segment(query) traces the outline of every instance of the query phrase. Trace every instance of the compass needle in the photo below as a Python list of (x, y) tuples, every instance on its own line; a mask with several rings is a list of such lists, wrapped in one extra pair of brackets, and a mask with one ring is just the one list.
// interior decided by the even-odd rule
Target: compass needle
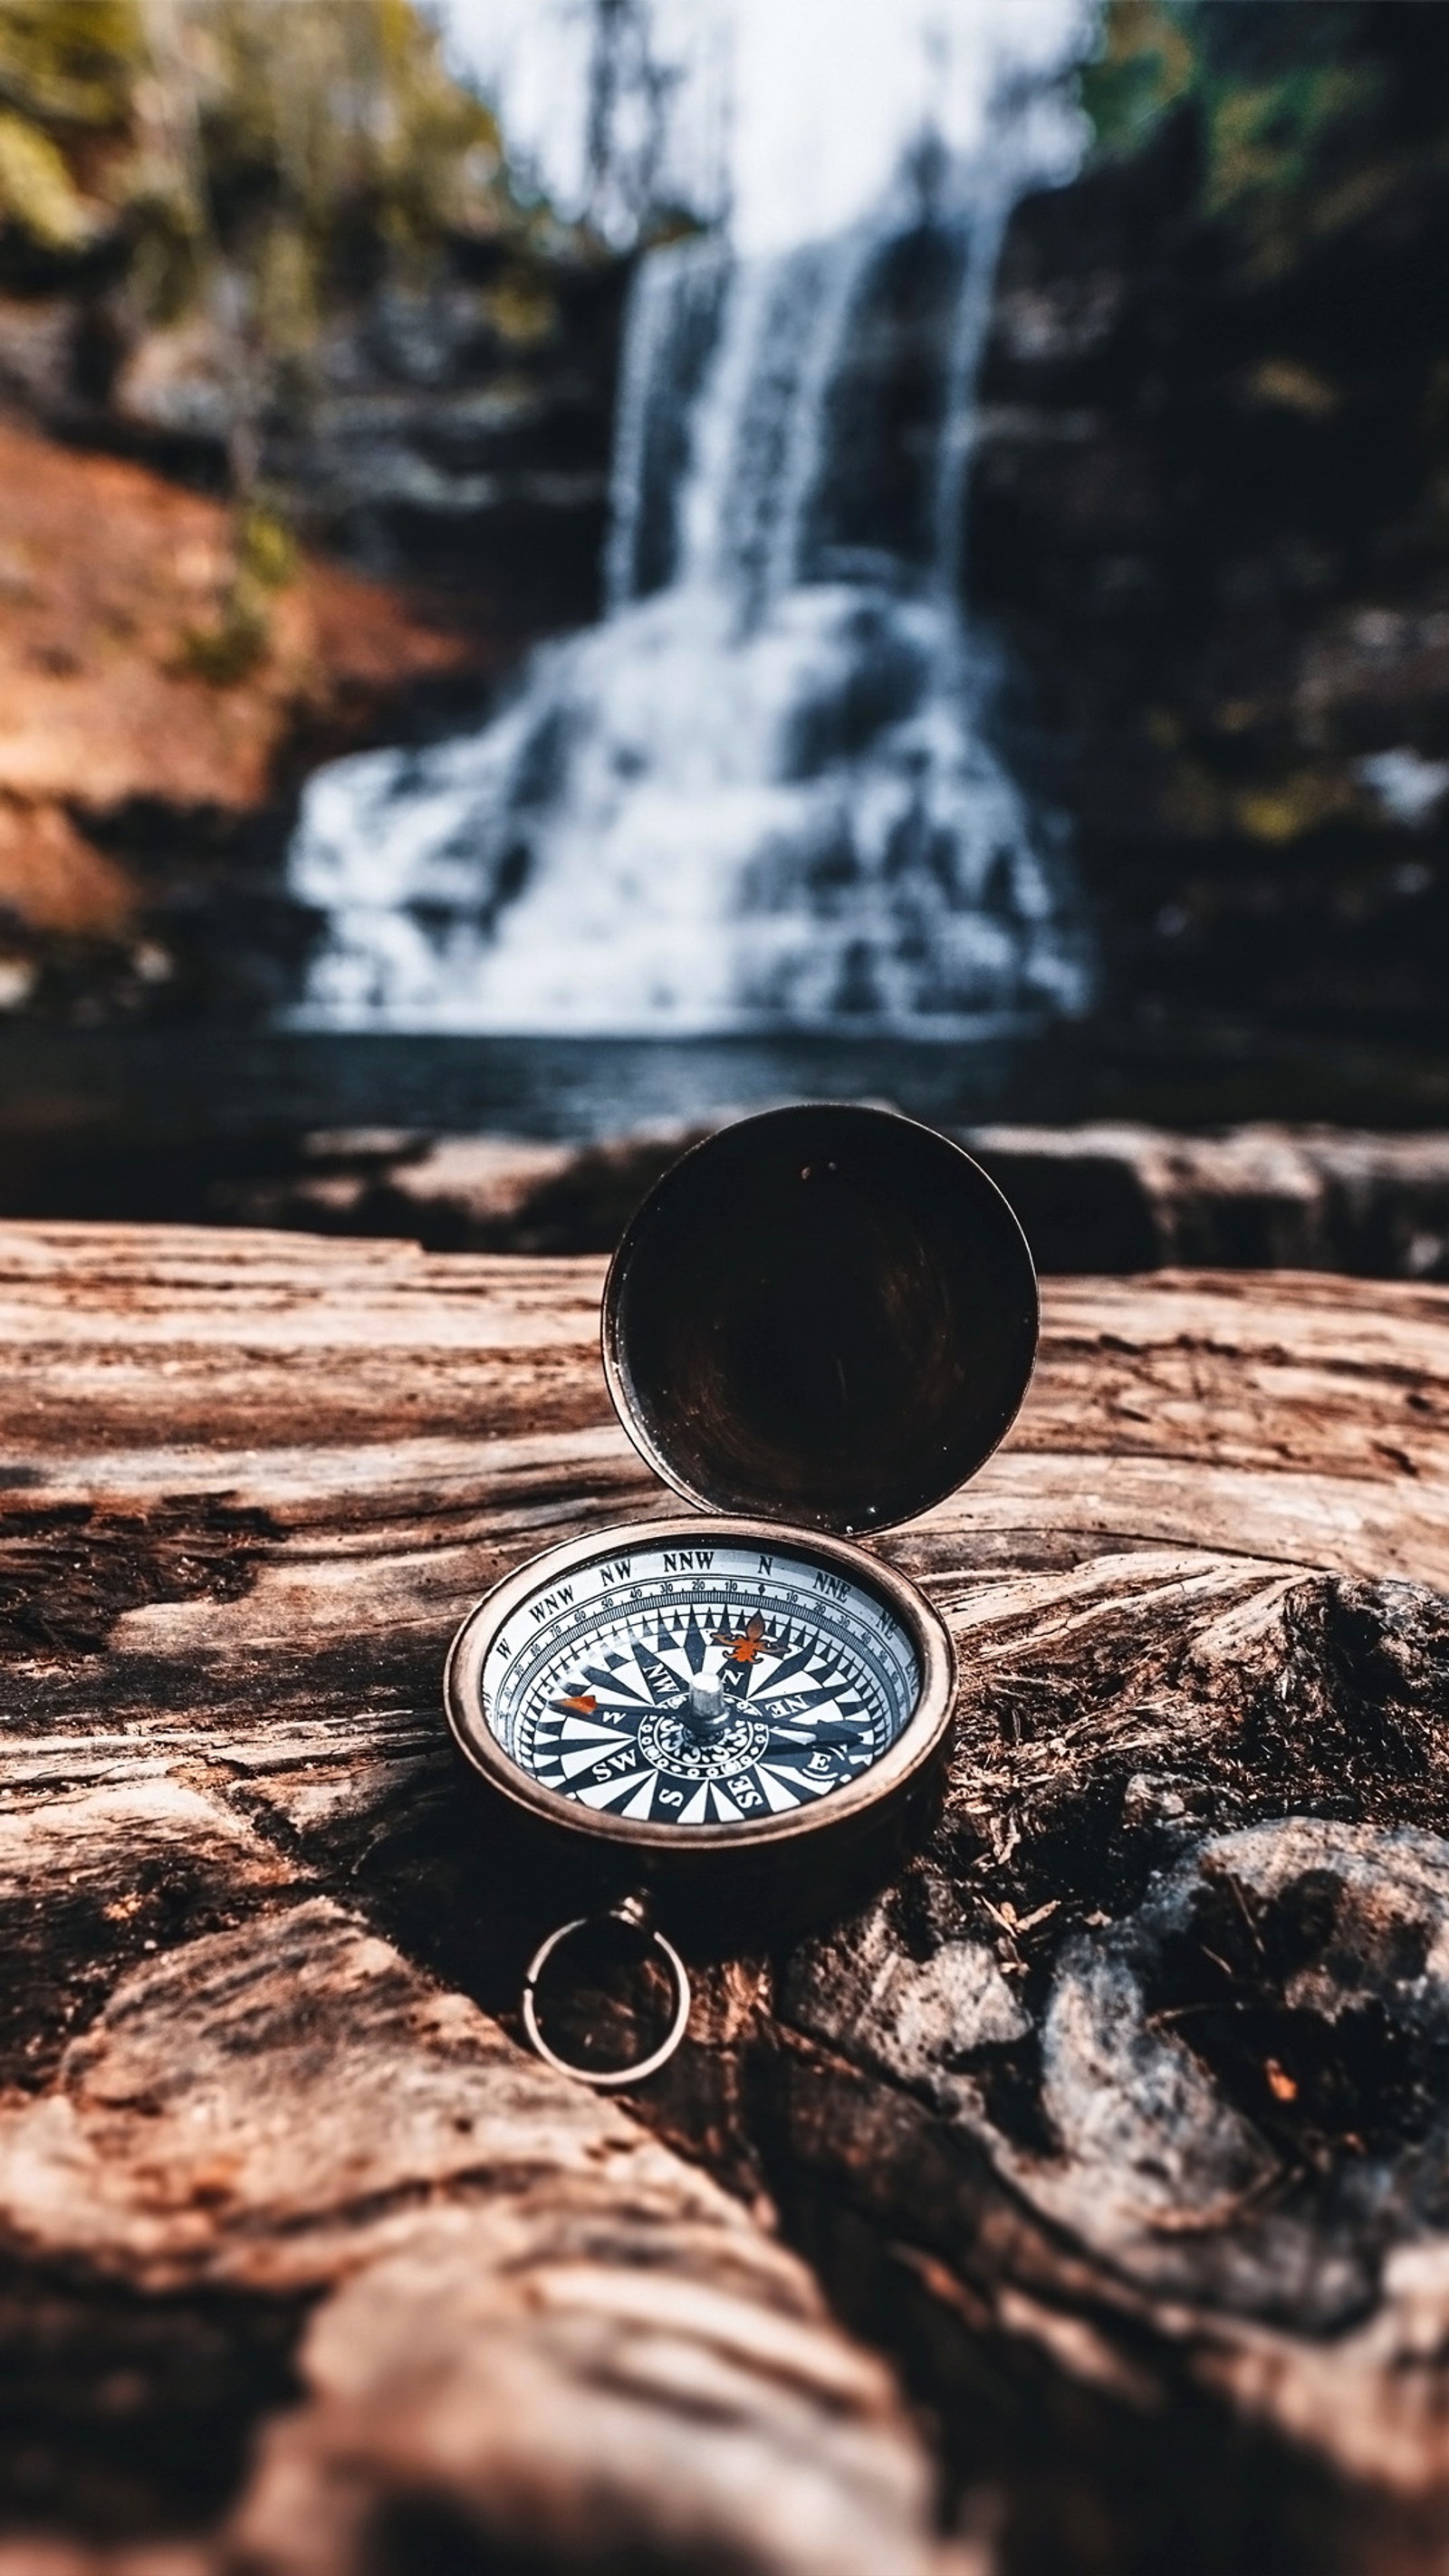
[(586, 1677), (606, 1690), (618, 1692), (635, 1701), (640, 1701), (640, 1696), (622, 1676), (618, 1670), (600, 1670), (589, 1668)]

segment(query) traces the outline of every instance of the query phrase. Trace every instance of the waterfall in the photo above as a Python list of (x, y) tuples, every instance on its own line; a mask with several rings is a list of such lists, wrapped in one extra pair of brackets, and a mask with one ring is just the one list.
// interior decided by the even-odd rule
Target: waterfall
[(959, 554), (977, 374), (1007, 193), (985, 180), (952, 212), (899, 211), (765, 261), (737, 263), (715, 242), (670, 246), (643, 261), (633, 288), (619, 398), (605, 620), (534, 658), (511, 704), (480, 732), (422, 751), (367, 754), (323, 768), (309, 785), (289, 862), (293, 891), (326, 918), (301, 1017), (310, 1026), (585, 1034), (816, 1029), (948, 1037), (1085, 1002), (1085, 969), (1064, 898), (1059, 836), (1009, 776), (989, 738), (995, 661), (960, 606)]
[(675, 507), (689, 469), (689, 431), (717, 334), (730, 263), (723, 242), (708, 239), (661, 249), (642, 261), (634, 277), (624, 342), (615, 427), (609, 537), (604, 568), (607, 609), (612, 613), (669, 577), (676, 553)]

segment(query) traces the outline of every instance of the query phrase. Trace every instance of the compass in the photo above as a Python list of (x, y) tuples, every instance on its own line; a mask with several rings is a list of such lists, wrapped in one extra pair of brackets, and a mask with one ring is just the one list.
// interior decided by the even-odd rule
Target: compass
[[(608, 1861), (619, 1891), (604, 1917), (576, 1913), (545, 1940), (524, 1977), (523, 2024), (540, 2054), (594, 2085), (637, 2084), (666, 2061), (685, 2031), (690, 1990), (679, 1938), (710, 1894), (753, 1935), (777, 1892), (829, 1901), (914, 1808), (945, 1744), (955, 1695), (951, 1640), (929, 1599), (875, 1549), (875, 1537), (946, 1497), (992, 1453), (1015, 1414), (1030, 1376), (1038, 1327), (1034, 1270), (1018, 1224), (994, 1183), (950, 1140), (887, 1111), (824, 1105), (771, 1112), (725, 1128), (668, 1171), (639, 1209), (615, 1255), (603, 1298), (603, 1370), (624, 1427), (665, 1484), (697, 1507), (690, 1516), (644, 1521), (552, 1547), (501, 1581), (464, 1620), (449, 1655), (445, 1701), (457, 1745), (489, 1787), (561, 1852)], [(663, 1978), (668, 2022), (656, 2045), (604, 2065), (585, 2036), (566, 2052), (546, 2034), (543, 1990), (600, 1930), (628, 1939)]]

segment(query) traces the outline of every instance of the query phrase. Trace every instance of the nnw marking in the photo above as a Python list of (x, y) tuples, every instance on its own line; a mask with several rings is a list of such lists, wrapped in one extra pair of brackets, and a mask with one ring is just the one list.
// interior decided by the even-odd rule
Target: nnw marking
[(711, 1548), (694, 1548), (665, 1553), (663, 1561), (666, 1573), (707, 1571), (712, 1567), (715, 1551)]

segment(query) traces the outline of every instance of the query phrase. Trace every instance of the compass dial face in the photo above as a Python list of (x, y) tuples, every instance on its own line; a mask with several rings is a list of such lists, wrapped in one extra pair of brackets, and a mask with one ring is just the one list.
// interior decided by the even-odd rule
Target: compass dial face
[(869, 1771), (900, 1737), (918, 1704), (921, 1676), (915, 1645), (886, 1600), (831, 1561), (792, 1547), (701, 1540), (612, 1548), (551, 1577), (545, 1566), (496, 1627), (482, 1657), (480, 1697), (484, 1723), (510, 1761), (544, 1788), (596, 1813), (651, 1826), (736, 1827), (812, 1808)]

